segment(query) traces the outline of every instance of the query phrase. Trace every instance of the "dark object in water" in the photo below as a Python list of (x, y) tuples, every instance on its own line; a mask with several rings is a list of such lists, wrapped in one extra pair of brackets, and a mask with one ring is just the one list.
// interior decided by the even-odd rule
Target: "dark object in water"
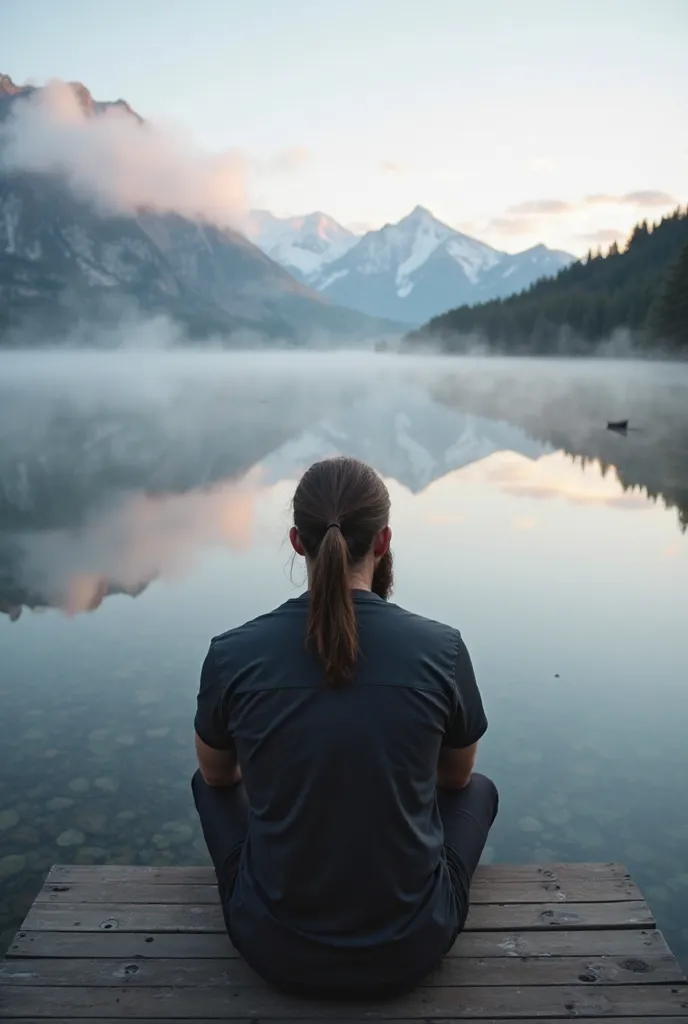
[(628, 430), (629, 422), (628, 420), (622, 420), (620, 421), (609, 421), (607, 424), (607, 429), (613, 431), (624, 432)]

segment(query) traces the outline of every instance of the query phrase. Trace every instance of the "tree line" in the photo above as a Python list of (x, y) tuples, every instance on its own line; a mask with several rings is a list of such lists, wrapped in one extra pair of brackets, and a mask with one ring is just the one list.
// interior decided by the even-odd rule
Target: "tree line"
[(586, 354), (624, 330), (629, 332), (635, 345), (648, 351), (688, 355), (688, 209), (679, 209), (651, 226), (646, 220), (636, 225), (623, 249), (613, 242), (606, 253), (590, 251), (586, 257), (561, 270), (554, 278), (540, 280), (520, 294), (472, 306), (462, 306), (432, 319), (427, 325), (407, 336), (406, 346), (432, 342), (446, 352), (466, 352), (483, 345), (498, 353), (561, 354)]

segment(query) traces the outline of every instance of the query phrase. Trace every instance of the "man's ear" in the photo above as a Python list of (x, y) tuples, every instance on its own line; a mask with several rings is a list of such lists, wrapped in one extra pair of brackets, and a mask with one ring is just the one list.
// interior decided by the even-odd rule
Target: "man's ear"
[(373, 554), (375, 558), (381, 558), (388, 553), (391, 541), (392, 533), (390, 526), (387, 526), (377, 534), (374, 541)]
[(299, 533), (296, 527), (292, 526), (289, 532), (289, 539), (294, 550), (299, 556), (305, 557), (306, 552), (300, 539)]

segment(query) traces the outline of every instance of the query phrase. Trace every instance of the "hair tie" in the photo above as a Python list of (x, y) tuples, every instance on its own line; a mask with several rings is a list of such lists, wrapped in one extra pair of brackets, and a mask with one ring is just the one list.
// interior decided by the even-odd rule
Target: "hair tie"
[(341, 530), (341, 525), (340, 523), (336, 521), (331, 521), (333, 522), (328, 523), (326, 527), (326, 532), (331, 528), (336, 528), (340, 530)]

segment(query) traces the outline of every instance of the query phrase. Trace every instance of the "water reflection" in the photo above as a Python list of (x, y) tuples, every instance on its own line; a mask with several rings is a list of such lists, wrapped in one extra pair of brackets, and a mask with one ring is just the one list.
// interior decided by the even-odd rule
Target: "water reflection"
[[(295, 479), (312, 459), (341, 451), (371, 460), (390, 483), (399, 601), (461, 627), (474, 656), (492, 726), (481, 746), (481, 762), (502, 786), (502, 811), (487, 856), (501, 861), (615, 859), (627, 861), (676, 951), (688, 962), (687, 791), (688, 536), (679, 529), (688, 507), (688, 373), (658, 367), (371, 361), (344, 380), (345, 363), (242, 364), (231, 358), (206, 372), (182, 359), (168, 378), (106, 369), (67, 389), (68, 373), (32, 372), (23, 392), (20, 375), (0, 373), (0, 607), (15, 620), (22, 607), (49, 609), (14, 621), (0, 615), (0, 698), (9, 723), (0, 758), (0, 930), (7, 940), (25, 912), (52, 862), (197, 863), (207, 860), (187, 790), (194, 752), (188, 739), (200, 661), (209, 637), (292, 595), (302, 582), (284, 543)], [(628, 412), (641, 429), (625, 438), (608, 435), (605, 422)]]
[[(219, 482), (191, 488), (194, 473), (202, 484), (208, 476), (208, 463), (189, 458), (189, 451), (170, 442), (166, 449), (166, 473), (183, 481), (188, 489), (177, 492), (134, 489), (122, 447), (112, 445), (113, 432), (95, 429), (98, 439), (109, 441), (97, 454), (91, 445), (88, 488), (84, 484), (83, 467), (65, 465), (62, 445), (41, 454), (42, 476), (61, 497), (57, 515), (54, 503), (44, 506), (40, 486), (36, 495), (26, 476), (22, 499), (32, 510), (35, 529), (5, 529), (0, 536), (0, 609), (16, 622), (24, 606), (33, 610), (55, 606), (70, 615), (97, 609), (108, 595), (139, 596), (153, 580), (166, 581), (190, 575), (204, 549), (220, 547), (233, 551), (248, 550), (253, 543), (256, 500), (281, 481), (295, 481), (313, 460), (336, 454), (351, 454), (372, 462), (385, 477), (417, 495), (451, 473), (464, 488), (482, 482), (516, 498), (563, 499), (574, 504), (611, 506), (628, 511), (648, 509), (648, 495), (624, 488), (617, 475), (605, 465), (584, 457), (572, 460), (508, 422), (457, 411), (435, 401), (420, 389), (404, 386), (385, 396), (360, 398), (334, 416), (324, 418), (286, 440), (254, 465)], [(435, 511), (431, 522), (459, 524), (461, 513)], [(536, 521), (530, 516), (519, 516), (518, 529), (533, 529)]]

